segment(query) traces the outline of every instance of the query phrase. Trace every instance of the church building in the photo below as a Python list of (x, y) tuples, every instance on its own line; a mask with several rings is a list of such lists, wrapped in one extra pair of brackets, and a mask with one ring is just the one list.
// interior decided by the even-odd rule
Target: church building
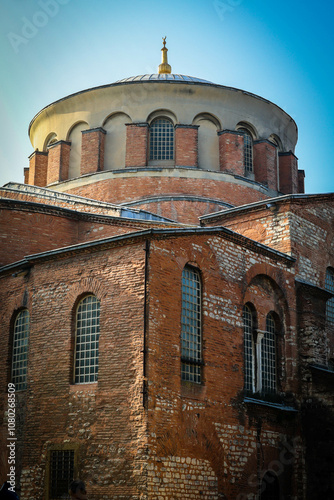
[(11, 182), (0, 188), (0, 341), (2, 360), (0, 375), (0, 482), (10, 481), (22, 500), (55, 500), (68, 498), (69, 483), (78, 477), (85, 482), (90, 500), (219, 500), (329, 500), (334, 498), (334, 194), (304, 194), (304, 170), (299, 169), (295, 151), (298, 135), (297, 124), (283, 109), (261, 96), (194, 77), (171, 73), (165, 38), (158, 73), (131, 77), (64, 97), (42, 109), (29, 124), (29, 135), (33, 149), (23, 184)]

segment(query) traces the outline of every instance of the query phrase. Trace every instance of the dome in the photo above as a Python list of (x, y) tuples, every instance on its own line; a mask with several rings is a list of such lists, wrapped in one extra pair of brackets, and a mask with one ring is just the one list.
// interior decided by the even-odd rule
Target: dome
[(213, 84), (212, 82), (202, 79), (190, 76), (178, 74), (170, 74), (166, 73), (164, 74), (149, 74), (134, 76), (116, 81), (114, 84), (118, 84), (138, 82), (158, 81), (167, 82), (165, 81), (173, 82), (190, 83), (194, 83)]

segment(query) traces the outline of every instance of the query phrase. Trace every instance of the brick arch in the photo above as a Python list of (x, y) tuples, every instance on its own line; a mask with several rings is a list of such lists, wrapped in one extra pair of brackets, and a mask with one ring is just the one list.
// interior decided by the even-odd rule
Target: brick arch
[(95, 295), (102, 303), (107, 294), (107, 290), (104, 287), (102, 283), (94, 278), (89, 277), (82, 280), (73, 284), (70, 289), (67, 296), (67, 302), (71, 310), (74, 311), (79, 301), (87, 295), (91, 294)]
[[(286, 295), (277, 281), (277, 270), (268, 264), (261, 263), (263, 264), (256, 264), (246, 273), (244, 282), (245, 286), (243, 296), (243, 303), (249, 302), (253, 303), (257, 310), (262, 312), (262, 320), (259, 324), (259, 329), (265, 329), (263, 324), (268, 313), (272, 312), (279, 316), (281, 324), (285, 326), (285, 329), (291, 325), (290, 311)], [(267, 303), (263, 304), (251, 288), (261, 288), (264, 290), (269, 283), (271, 290), (266, 290), (265, 292), (267, 296)], [(270, 301), (271, 299), (272, 307), (270, 307)]]

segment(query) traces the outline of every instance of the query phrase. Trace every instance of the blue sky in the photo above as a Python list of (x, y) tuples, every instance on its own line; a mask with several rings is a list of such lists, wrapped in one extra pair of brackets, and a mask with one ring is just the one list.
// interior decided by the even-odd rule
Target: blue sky
[(39, 110), (51, 102), (77, 91), (109, 83), (130, 76), (155, 72), (161, 57), (162, 36), (167, 36), (168, 56), (173, 72), (199, 77), (221, 84), (247, 90), (273, 101), (294, 118), (299, 128), (299, 139), (296, 151), (300, 168), (306, 171), (306, 193), (334, 192), (333, 126), (331, 118), (334, 114), (333, 83), (334, 79), (334, 37), (333, 32), (334, 4), (329, 1), (291, 1), (270, 2), (263, 0), (125, 0), (1, 0), (0, 43), (1, 76), (0, 85), (0, 185), (10, 181), (23, 182), (23, 168), (28, 165), (28, 157), (33, 151), (27, 132), (30, 121)]

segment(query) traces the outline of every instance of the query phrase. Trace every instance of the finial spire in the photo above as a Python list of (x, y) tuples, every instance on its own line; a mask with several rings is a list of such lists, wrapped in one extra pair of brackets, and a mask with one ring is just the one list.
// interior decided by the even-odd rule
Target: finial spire
[(166, 47), (166, 36), (161, 38), (163, 39), (163, 48), (161, 49), (162, 53), (162, 61), (158, 68), (158, 73), (161, 74), (171, 73), (171, 67), (168, 63), (167, 57), (167, 53), (168, 49)]

